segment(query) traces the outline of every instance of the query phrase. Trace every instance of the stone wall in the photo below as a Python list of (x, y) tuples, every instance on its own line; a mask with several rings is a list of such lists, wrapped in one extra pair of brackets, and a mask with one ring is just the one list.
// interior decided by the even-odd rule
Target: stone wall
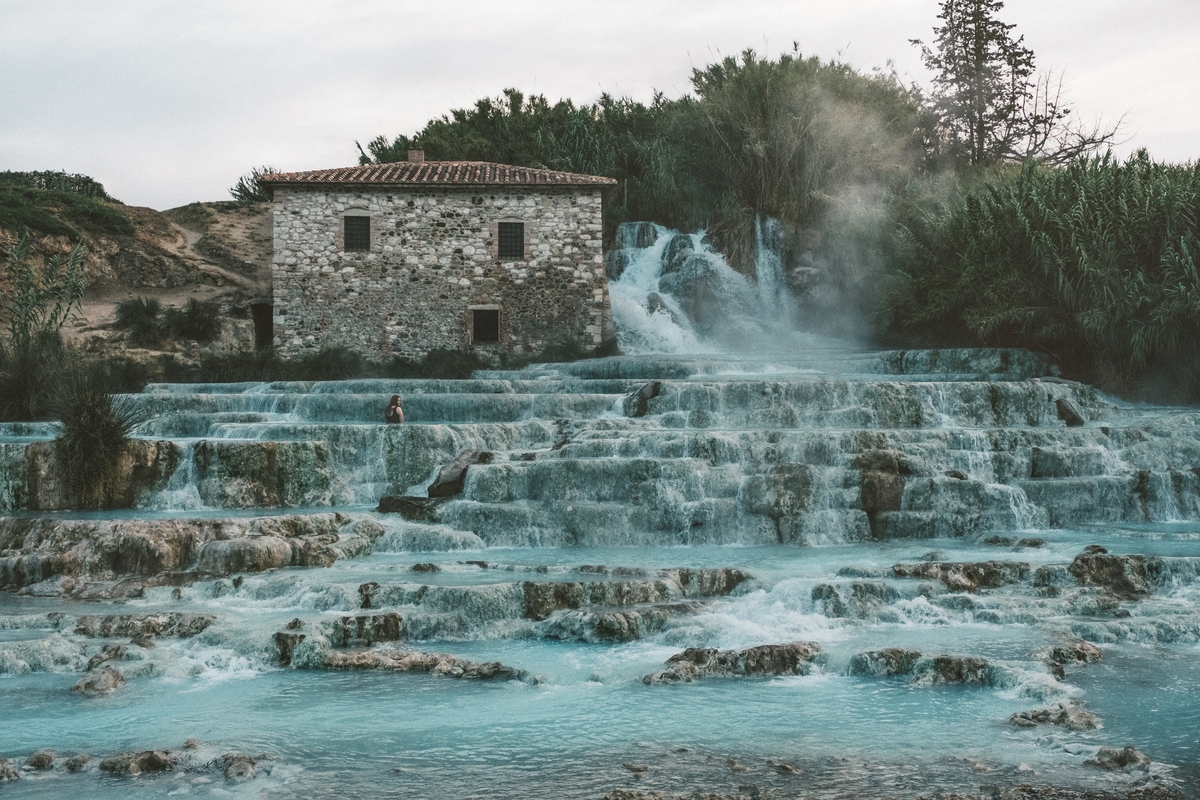
[[(273, 263), (275, 344), (285, 356), (332, 346), (344, 346), (374, 358), (418, 358), (437, 348), (533, 354), (552, 344), (572, 343), (591, 350), (614, 335), (602, 249), (601, 192), (598, 188), (448, 187), (281, 187), (276, 188)], [(526, 259), (502, 262), (497, 259), (496, 229), (500, 220), (525, 223)], [(366, 214), (371, 218), (371, 251), (343, 252), (343, 217)], [(473, 307), (500, 309), (500, 344), (472, 345)]]

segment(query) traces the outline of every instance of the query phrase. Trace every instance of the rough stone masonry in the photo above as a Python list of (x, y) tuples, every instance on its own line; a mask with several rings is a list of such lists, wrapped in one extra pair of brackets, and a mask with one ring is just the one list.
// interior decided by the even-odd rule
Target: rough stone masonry
[[(476, 162), (425, 162), (418, 151), (408, 162), (267, 176), (264, 181), (274, 194), (274, 343), (285, 357), (339, 345), (374, 359), (419, 358), (438, 348), (532, 355), (553, 344), (593, 349), (614, 335), (602, 249), (602, 193), (616, 181), (597, 177)], [(499, 238), (500, 223), (521, 223), (505, 231), (524, 235), (523, 257), (515, 258), (513, 239), (502, 259)], [(477, 331), (475, 326), (497, 323), (499, 331)]]

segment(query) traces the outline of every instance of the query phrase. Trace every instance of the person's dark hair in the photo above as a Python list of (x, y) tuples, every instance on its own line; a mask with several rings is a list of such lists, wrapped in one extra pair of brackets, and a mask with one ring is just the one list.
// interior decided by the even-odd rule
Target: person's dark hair
[(400, 405), (401, 403), (401, 399), (399, 395), (393, 395), (389, 404)]

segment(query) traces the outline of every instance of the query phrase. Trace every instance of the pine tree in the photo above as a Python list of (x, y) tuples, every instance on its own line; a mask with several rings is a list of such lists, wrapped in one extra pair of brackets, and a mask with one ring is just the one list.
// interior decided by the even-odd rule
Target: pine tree
[(996, 16), (1004, 7), (1003, 0), (942, 0), (939, 18), (944, 24), (933, 29), (936, 37), (932, 48), (915, 39), (912, 43), (920, 47), (926, 67), (934, 72), (932, 99), (951, 153), (970, 166), (1034, 158), (1058, 164), (1113, 143), (1119, 124), (1105, 129), (1098, 123), (1086, 129), (1069, 124), (1070, 111), (1062, 97), (1061, 81), (1049, 76), (1037, 77), (1033, 51), (1024, 45), (1024, 36), (1013, 36), (1015, 25), (1003, 22)]

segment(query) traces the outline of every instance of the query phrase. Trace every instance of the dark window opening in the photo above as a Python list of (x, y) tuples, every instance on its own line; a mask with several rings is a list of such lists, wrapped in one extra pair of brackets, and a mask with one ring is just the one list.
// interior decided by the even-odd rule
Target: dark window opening
[(344, 252), (368, 252), (370, 248), (370, 218), (366, 216), (345, 216), (344, 221)]
[(516, 222), (499, 222), (498, 227), (499, 238), (498, 247), (498, 257), (501, 261), (524, 260), (524, 223)]
[(255, 331), (255, 343), (256, 349), (261, 350), (269, 349), (273, 343), (273, 305), (266, 303), (251, 303), (250, 309)]
[(494, 344), (499, 343), (499, 309), (475, 309), (473, 313), (473, 344)]

